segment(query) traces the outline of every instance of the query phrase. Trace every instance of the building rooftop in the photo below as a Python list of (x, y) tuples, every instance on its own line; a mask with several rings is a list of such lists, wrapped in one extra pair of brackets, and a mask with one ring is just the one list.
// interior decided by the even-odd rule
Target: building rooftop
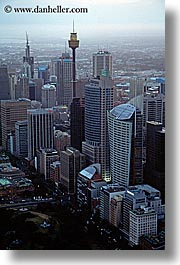
[(51, 108), (44, 108), (40, 109), (28, 109), (27, 112), (28, 115), (32, 114), (36, 114), (34, 115), (38, 114), (42, 114), (53, 113), (53, 109)]
[(42, 86), (42, 89), (45, 90), (56, 90), (56, 87), (54, 85), (50, 84), (46, 84)]
[(145, 192), (146, 193), (148, 193), (150, 195), (154, 194), (159, 195), (160, 193), (160, 191), (151, 186), (147, 184), (142, 184), (140, 185), (136, 185), (137, 188)]
[(130, 210), (130, 212), (135, 213), (137, 215), (143, 215), (155, 213), (157, 212), (152, 208), (150, 207), (145, 207), (143, 208), (139, 208), (134, 210)]
[(136, 109), (133, 105), (129, 104), (121, 104), (113, 108), (110, 112), (116, 119), (121, 120), (127, 120), (131, 118), (134, 113)]
[(103, 190), (108, 193), (119, 192), (125, 192), (125, 188), (121, 186), (118, 184), (108, 184), (107, 186), (103, 186)]
[(97, 170), (94, 166), (90, 166), (86, 168), (82, 170), (81, 170), (79, 174), (84, 176), (89, 179), (92, 179), (95, 174)]
[(3, 186), (13, 185), (12, 184), (12, 182), (6, 178), (0, 178), (0, 187)]
[(165, 244), (165, 231), (161, 231), (158, 235), (143, 235), (141, 238), (149, 243), (154, 247), (156, 248), (160, 246), (164, 246)]

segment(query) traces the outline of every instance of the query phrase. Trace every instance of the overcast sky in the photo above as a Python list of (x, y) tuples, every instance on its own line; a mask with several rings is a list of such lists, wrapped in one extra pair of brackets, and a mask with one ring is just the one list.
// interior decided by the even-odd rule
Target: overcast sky
[[(93, 38), (98, 37), (106, 39), (109, 37), (123, 35), (164, 35), (165, 22), (164, 21), (165, 15), (164, 0), (82, 0), (27, 0), (29, 1), (21, 0), (0, 0), (0, 34), (2, 38), (8, 37), (17, 38), (21, 38), (25, 33), (26, 30), (32, 38), (39, 37), (56, 37), (69, 38), (69, 32), (72, 31), (72, 21), (75, 20), (75, 29), (78, 33), (79, 38)], [(36, 7), (37, 5), (40, 7), (45, 7), (49, 5), (52, 7), (56, 7), (58, 5), (71, 8), (76, 7), (83, 7), (88, 8), (88, 13), (84, 14), (31, 14), (27, 13), (25, 14), (19, 13), (19, 14), (12, 12), (8, 14), (4, 12), (4, 7), (9, 4), (13, 7)]]

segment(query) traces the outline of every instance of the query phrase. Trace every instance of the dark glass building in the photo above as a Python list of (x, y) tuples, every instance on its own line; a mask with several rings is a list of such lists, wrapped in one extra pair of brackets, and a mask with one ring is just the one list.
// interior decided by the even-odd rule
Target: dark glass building
[(83, 98), (74, 98), (72, 102), (70, 107), (71, 119), (70, 127), (71, 131), (71, 146), (77, 149), (81, 152), (82, 150), (82, 141), (84, 141), (85, 137), (84, 121), (85, 107), (85, 99)]
[(7, 66), (5, 65), (0, 65), (0, 100), (7, 100), (11, 98), (10, 91), (10, 84), (9, 79)]

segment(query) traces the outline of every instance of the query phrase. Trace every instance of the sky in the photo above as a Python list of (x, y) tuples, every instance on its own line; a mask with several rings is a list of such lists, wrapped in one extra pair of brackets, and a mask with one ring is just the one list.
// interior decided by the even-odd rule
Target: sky
[[(75, 30), (81, 38), (98, 38), (105, 39), (121, 35), (125, 36), (148, 35), (164, 35), (165, 25), (165, 7), (164, 0), (84, 0), (15, 0), (0, 0), (0, 34), (1, 38), (20, 38), (27, 31), (32, 38), (46, 38), (44, 37), (52, 38), (60, 36), (61, 38), (65, 38), (69, 37), (69, 32), (72, 31), (72, 21), (75, 20)], [(80, 14), (54, 14), (16, 13), (13, 11), (10, 13), (5, 13), (4, 7), (9, 5), (13, 8), (21, 7), (30, 7), (34, 8), (38, 6), (41, 7), (47, 7), (49, 4), (52, 8), (58, 5), (71, 8), (76, 7), (83, 7), (88, 8), (88, 13)]]

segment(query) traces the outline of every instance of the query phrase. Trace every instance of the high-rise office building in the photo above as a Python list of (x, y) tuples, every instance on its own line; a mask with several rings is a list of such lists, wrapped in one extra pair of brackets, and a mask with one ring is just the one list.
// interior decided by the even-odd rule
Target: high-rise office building
[(30, 79), (34, 77), (34, 56), (33, 58), (30, 54), (30, 47), (27, 32), (26, 35), (26, 41), (25, 56), (23, 58), (23, 75), (29, 78)]
[(155, 210), (153, 208), (149, 207), (144, 207), (144, 208), (132, 210), (130, 210), (129, 223), (130, 223), (129, 232), (129, 243), (132, 245), (139, 245), (140, 237), (143, 235), (157, 235), (157, 214)]
[(73, 100), (70, 107), (71, 119), (70, 118), (71, 136), (71, 146), (77, 149), (81, 152), (82, 150), (82, 143), (85, 139), (85, 127), (84, 122), (85, 122), (84, 118), (85, 106), (85, 99), (83, 98), (73, 98)]
[(112, 183), (119, 183), (122, 187), (127, 187), (130, 185), (140, 184), (143, 183), (143, 166), (142, 161), (143, 149), (142, 126), (142, 116), (140, 112), (133, 105), (127, 104), (121, 104), (108, 111), (108, 128), (109, 132), (110, 154), (110, 164)]
[(35, 152), (41, 148), (53, 148), (53, 136), (54, 138), (53, 131), (53, 110), (49, 108), (45, 109), (36, 109), (28, 110), (27, 114), (28, 120), (28, 158), (31, 160), (35, 158), (37, 154)]
[(60, 180), (61, 170), (61, 165), (60, 161), (53, 161), (55, 162), (51, 163), (50, 168), (50, 179), (54, 182), (58, 184), (59, 184)]
[(153, 186), (157, 189), (161, 191), (163, 201), (165, 198), (165, 128), (163, 128), (162, 123), (154, 122), (147, 122), (147, 138), (146, 155), (145, 176), (145, 182)]
[(16, 99), (21, 98), (25, 98), (29, 99), (29, 78), (24, 76), (23, 77), (19, 77), (17, 80), (17, 82), (15, 92), (15, 97)]
[(105, 70), (109, 71), (110, 76), (112, 77), (112, 56), (110, 52), (106, 51), (98, 51), (98, 52), (93, 54), (93, 77), (95, 77), (96, 78), (101, 76), (101, 72), (103, 69), (107, 69)]
[(130, 98), (133, 98), (143, 94), (144, 90), (145, 78), (139, 77), (132, 77), (129, 79), (130, 85)]
[(113, 87), (113, 82), (108, 72), (105, 70), (103, 70), (100, 79), (91, 79), (88, 85), (85, 86), (85, 142), (82, 143), (82, 151), (86, 156), (87, 161), (89, 164), (94, 163), (100, 163), (102, 170), (102, 176), (104, 180), (109, 181), (111, 180), (110, 173), (110, 168), (109, 145), (108, 133), (107, 122), (107, 110), (112, 109), (113, 105), (113, 98), (114, 94)]
[(56, 104), (56, 87), (54, 85), (48, 84), (44, 84), (46, 85), (43, 85), (41, 92), (41, 96), (42, 100), (41, 98), (42, 106), (44, 108), (50, 108), (55, 106)]
[(143, 99), (143, 126), (146, 130), (146, 122), (149, 121), (153, 121), (161, 123), (165, 126), (165, 96), (164, 94), (156, 93), (155, 94), (151, 92), (152, 93), (145, 93)]
[(20, 158), (24, 158), (28, 156), (28, 146), (27, 125), (27, 120), (23, 120), (25, 121), (17, 121), (15, 124), (15, 133), (16, 151), (16, 156)]
[(129, 240), (129, 233), (130, 221), (129, 223), (130, 217), (130, 211), (133, 210), (143, 207), (148, 206), (147, 199), (145, 193), (141, 190), (139, 189), (135, 186), (130, 186), (125, 192), (123, 202), (123, 231), (125, 235)]
[(121, 194), (119, 194), (115, 196), (111, 199), (110, 206), (110, 218), (109, 222), (116, 227), (122, 226), (122, 211), (123, 197), (123, 193)]
[(10, 98), (13, 100), (15, 100), (16, 96), (16, 94), (17, 82), (18, 78), (15, 73), (11, 73), (9, 74), (10, 86), (10, 96), (11, 94)]
[(37, 155), (37, 169), (40, 173), (44, 175), (45, 180), (49, 180), (50, 178), (51, 164), (56, 161), (59, 161), (59, 157), (58, 153), (55, 149), (49, 148), (40, 148), (40, 149), (36, 151)]
[(109, 223), (111, 219), (111, 199), (118, 195), (124, 196), (123, 195), (125, 192), (125, 188), (122, 187), (117, 184), (108, 184), (107, 186), (103, 186), (101, 189), (100, 194), (100, 215), (101, 219), (106, 219)]
[(85, 159), (84, 155), (79, 152), (80, 151), (72, 147), (67, 147), (65, 151), (62, 151), (60, 154), (61, 168), (61, 179), (60, 181), (62, 185), (66, 188), (69, 193), (74, 194), (76, 193), (77, 189), (76, 185), (77, 185), (76, 181), (78, 173), (85, 167)]
[(39, 66), (38, 71), (38, 78), (39, 78), (43, 81), (44, 85), (46, 82), (49, 82), (50, 72), (49, 74), (50, 70), (49, 72), (49, 66)]
[(0, 65), (0, 100), (6, 100), (11, 99), (10, 87), (10, 83), (9, 79), (8, 70), (6, 65)]
[(63, 53), (61, 57), (57, 60), (56, 61), (56, 67), (57, 85), (57, 100), (58, 104), (62, 105), (66, 105), (69, 106), (72, 100), (72, 89), (73, 85), (72, 78), (73, 80), (72, 69), (72, 63), (73, 65), (72, 59), (69, 54), (70, 53)]
[(70, 138), (71, 140), (70, 136), (67, 132), (63, 132), (59, 130), (55, 130), (54, 137), (54, 147), (58, 152), (60, 155), (60, 152), (65, 150), (68, 145), (69, 147), (71, 142)]
[(27, 110), (31, 108), (31, 101), (26, 99), (19, 99), (17, 100), (2, 100), (1, 103), (1, 116), (2, 136), (2, 145), (5, 150), (7, 150), (7, 144), (8, 134), (10, 133), (14, 133), (15, 131), (15, 124), (17, 121), (26, 120), (27, 118)]
[(35, 82), (31, 80), (29, 82), (29, 99), (32, 100), (37, 100), (36, 96), (37, 90), (37, 86)]

